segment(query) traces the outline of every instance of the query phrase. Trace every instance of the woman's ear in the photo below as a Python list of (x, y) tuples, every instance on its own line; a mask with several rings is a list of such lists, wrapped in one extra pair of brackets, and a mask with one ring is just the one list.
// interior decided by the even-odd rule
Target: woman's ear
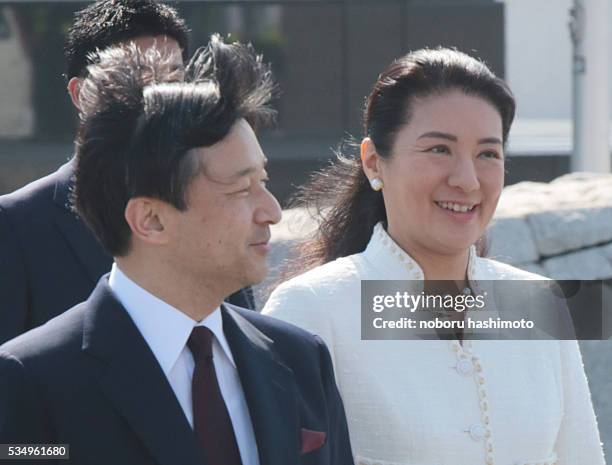
[(370, 181), (371, 182), (375, 179), (382, 181), (384, 181), (381, 167), (382, 166), (381, 159), (372, 140), (366, 136), (361, 143), (361, 149), (360, 154), (362, 165), (364, 172)]

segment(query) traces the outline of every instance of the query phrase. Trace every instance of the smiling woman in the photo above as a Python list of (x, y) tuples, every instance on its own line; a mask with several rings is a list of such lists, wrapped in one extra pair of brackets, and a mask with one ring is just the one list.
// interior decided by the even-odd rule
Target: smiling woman
[[(362, 144), (362, 159), (364, 172), (369, 179), (380, 179), (384, 186), (382, 192), (387, 218), (387, 232), (404, 250), (408, 250), (417, 262), (430, 265), (426, 257), (433, 254), (453, 255), (457, 258), (452, 265), (457, 267), (454, 274), (461, 276), (461, 267), (464, 272), (468, 248), (479, 239), (492, 217), (503, 186), (504, 172), (501, 119), (495, 106), (480, 97), (469, 95), (459, 89), (417, 99), (412, 104), (412, 116), (409, 123), (399, 129), (389, 154), (381, 154), (370, 137), (365, 138)], [(435, 262), (423, 270), (429, 279), (443, 279), (442, 270), (433, 269)], [(408, 217), (419, 221), (406, 221)]]
[[(360, 465), (440, 465), (604, 464), (599, 435), (577, 344), (573, 341), (522, 341), (466, 340), (460, 328), (451, 340), (362, 340), (361, 280), (454, 280), (458, 293), (472, 294), (477, 280), (531, 280), (543, 278), (477, 255), (476, 246), (494, 214), (504, 183), (504, 148), (515, 112), (515, 101), (508, 87), (478, 60), (452, 49), (419, 50), (394, 61), (379, 77), (368, 97), (364, 114), (364, 136), (357, 155), (344, 156), (305, 187), (298, 203), (320, 213), (320, 227), (315, 237), (302, 245), (293, 274), (311, 269), (277, 287), (263, 311), (321, 335), (330, 349), (347, 415), (354, 453)], [(468, 311), (452, 316), (462, 323)]]
[[(302, 271), (338, 258), (360, 252), (366, 248), (376, 224), (382, 221), (389, 224), (387, 231), (406, 249), (410, 249), (403, 241), (410, 239), (404, 230), (411, 227), (426, 231), (428, 236), (434, 233), (433, 202), (445, 203), (454, 210), (477, 206), (480, 234), (468, 243), (456, 244), (463, 251), (463, 262), (467, 258), (466, 251), (482, 234), (495, 208), (503, 183), (503, 149), (515, 114), (515, 101), (509, 88), (482, 63), (462, 53), (448, 49), (417, 51), (396, 60), (380, 75), (367, 99), (364, 115), (364, 139), (361, 145), (361, 157), (340, 156), (337, 162), (302, 190), (296, 204), (317, 207), (321, 222), (318, 237), (302, 246), (299, 270)], [(415, 190), (419, 186), (437, 190), (426, 198), (420, 195), (406, 197), (400, 189)], [(488, 192), (487, 199), (481, 199), (480, 182)], [(445, 247), (451, 247), (456, 242), (441, 239)], [(380, 190), (371, 188), (372, 182), (386, 187)], [(428, 176), (433, 176), (439, 181), (433, 186)], [(448, 186), (438, 184), (448, 178)], [(427, 203), (419, 206), (413, 202)], [(480, 200), (487, 201), (481, 207)]]

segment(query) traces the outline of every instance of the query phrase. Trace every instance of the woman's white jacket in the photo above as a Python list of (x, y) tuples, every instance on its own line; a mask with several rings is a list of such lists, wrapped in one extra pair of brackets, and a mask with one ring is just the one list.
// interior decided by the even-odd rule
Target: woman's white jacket
[[(439, 340), (406, 341), (402, 340), (361, 341), (360, 280), (423, 280), (423, 272), (415, 261), (398, 247), (379, 223), (364, 252), (330, 262), (280, 285), (272, 294), (263, 312), (294, 324), (321, 336), (329, 347), (334, 364), (337, 382), (345, 406), (354, 456), (358, 465), (603, 465), (604, 461), (596, 420), (578, 346), (575, 341), (535, 340), (523, 341), (468, 340), (461, 346), (457, 341)], [(478, 257), (471, 249), (468, 270), (469, 280), (522, 280), (543, 278), (495, 261)]]

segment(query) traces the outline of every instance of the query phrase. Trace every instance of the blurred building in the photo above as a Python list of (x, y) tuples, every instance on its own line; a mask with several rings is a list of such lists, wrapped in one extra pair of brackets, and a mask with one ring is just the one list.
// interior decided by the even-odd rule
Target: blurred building
[[(546, 0), (504, 0), (505, 12), (505, 31), (506, 77), (517, 98), (517, 120), (512, 131), (509, 150), (515, 155), (562, 156), (557, 160), (567, 160), (572, 150), (572, 43), (569, 29), (570, 17), (569, 13), (574, 4), (574, 0), (557, 0), (553, 2)], [(601, 89), (601, 94), (612, 103), (612, 94), (607, 90), (612, 86), (612, 82), (608, 82), (608, 89)], [(590, 9), (592, 2), (584, 2)], [(612, 15), (608, 21), (612, 22)]]
[[(277, 103), (279, 114), (277, 129), (262, 134), (262, 144), (270, 159), (271, 188), (282, 200), (286, 200), (296, 184), (302, 183), (313, 169), (323, 166), (333, 155), (332, 149), (349, 135), (359, 138), (363, 135), (360, 126), (363, 101), (379, 72), (394, 58), (419, 47), (452, 46), (481, 58), (498, 74), (508, 79), (519, 101), (518, 119), (510, 144), (510, 158), (508, 176), (509, 184), (523, 179), (549, 180), (567, 171), (570, 146), (570, 72), (571, 48), (567, 26), (567, 15), (571, 0), (496, 1), (489, 0), (288, 0), (275, 2), (252, 1), (184, 1), (176, 5), (193, 29), (193, 47), (206, 42), (211, 32), (220, 32), (242, 41), (251, 41), (271, 64), (283, 92)], [(62, 40), (75, 12), (87, 3), (63, 1), (21, 1), (0, 3), (0, 63), (2, 85), (0, 94), (0, 193), (9, 191), (52, 169), (70, 156), (76, 117), (64, 88)]]
[(33, 121), (32, 90), (31, 86), (32, 76), (31, 62), (24, 47), (24, 43), (20, 38), (18, 26), (14, 12), (9, 8), (4, 7), (0, 16), (0, 56), (2, 72), (2, 77), (0, 95), (0, 138), (27, 138), (33, 136)]

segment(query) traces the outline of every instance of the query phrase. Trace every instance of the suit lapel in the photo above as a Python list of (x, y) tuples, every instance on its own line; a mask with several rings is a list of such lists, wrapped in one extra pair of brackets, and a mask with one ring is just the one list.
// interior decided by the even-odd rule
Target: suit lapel
[(74, 253), (78, 260), (82, 264), (93, 283), (97, 282), (101, 275), (109, 271), (112, 263), (111, 257), (105, 253), (102, 247), (95, 238), (93, 234), (75, 212), (70, 209), (70, 195), (74, 184), (73, 177), (75, 165), (74, 158), (57, 170), (57, 177), (53, 197), (54, 203), (59, 207), (55, 216), (55, 222), (61, 233), (65, 238), (69, 247)]
[(106, 362), (107, 367), (100, 375), (99, 382), (102, 389), (151, 454), (160, 465), (201, 465), (205, 463), (199, 451), (194, 434), (161, 368), (147, 344), (127, 313), (111, 293), (106, 277), (103, 276), (88, 302), (88, 312), (84, 325), (83, 350), (96, 358)]
[(272, 340), (263, 334), (236, 311), (224, 306), (222, 306), (224, 332), (231, 348), (245, 395), (254, 429), (261, 465), (291, 465), (299, 463), (300, 430), (297, 389), (292, 371), (276, 359)]

